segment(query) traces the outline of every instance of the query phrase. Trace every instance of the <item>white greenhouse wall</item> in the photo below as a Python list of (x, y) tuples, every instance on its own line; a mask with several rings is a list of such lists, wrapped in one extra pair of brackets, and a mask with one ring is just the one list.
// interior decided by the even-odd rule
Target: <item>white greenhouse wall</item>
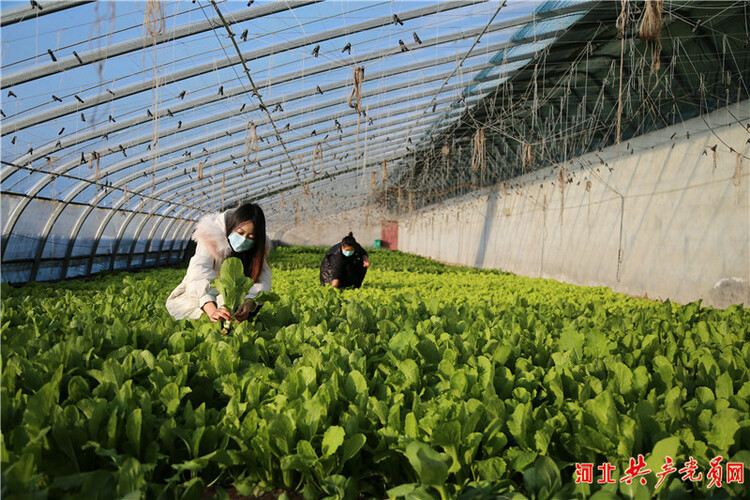
[[(583, 156), (562, 164), (573, 183), (564, 183), (564, 193), (558, 180), (560, 165), (514, 179), (509, 186), (486, 190), (421, 211), (399, 221), (398, 249), (445, 262), (485, 268), (498, 268), (525, 276), (550, 278), (579, 285), (604, 286), (632, 295), (685, 303), (701, 299), (707, 304), (722, 307), (738, 303), (750, 304), (750, 102), (744, 102)], [(716, 144), (716, 163), (711, 148)]]
[(269, 227), (270, 237), (281, 241), (285, 244), (294, 245), (331, 246), (337, 243), (351, 231), (358, 243), (364, 247), (373, 247), (375, 240), (381, 238), (380, 216), (374, 212), (370, 213), (365, 209), (360, 209), (346, 211), (334, 216), (320, 220), (313, 220), (290, 229), (275, 232)]

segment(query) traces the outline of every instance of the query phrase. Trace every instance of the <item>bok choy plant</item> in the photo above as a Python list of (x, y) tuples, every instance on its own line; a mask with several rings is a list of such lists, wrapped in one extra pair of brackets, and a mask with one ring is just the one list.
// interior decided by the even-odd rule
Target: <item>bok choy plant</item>
[[(236, 257), (230, 257), (223, 262), (220, 271), (220, 278), (212, 280), (211, 285), (220, 292), (224, 300), (224, 307), (228, 309), (233, 319), (241, 307), (246, 301), (247, 294), (255, 282), (249, 277), (244, 274), (244, 268), (241, 260)], [(253, 299), (256, 303), (273, 302), (279, 299), (278, 295), (270, 292), (262, 292)], [(231, 321), (222, 321), (222, 325), (221, 334), (228, 334), (231, 330)]]

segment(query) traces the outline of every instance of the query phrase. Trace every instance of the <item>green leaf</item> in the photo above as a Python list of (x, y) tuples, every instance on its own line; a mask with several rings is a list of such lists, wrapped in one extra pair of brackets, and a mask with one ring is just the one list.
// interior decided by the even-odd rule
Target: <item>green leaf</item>
[(23, 418), (25, 425), (27, 425), (33, 433), (40, 431), (43, 426), (48, 423), (50, 418), (52, 409), (58, 402), (60, 392), (59, 387), (62, 376), (62, 365), (54, 373), (52, 379), (41, 387), (36, 393), (29, 398)]
[(493, 457), (486, 460), (478, 461), (475, 464), (478, 475), (478, 479), (482, 480), (495, 482), (501, 480), (506, 472), (507, 468), (505, 461), (497, 457)]
[(519, 445), (526, 449), (530, 448), (529, 437), (529, 432), (533, 424), (532, 419), (532, 415), (531, 404), (518, 403), (513, 413), (507, 423), (509, 431)]
[(646, 460), (648, 469), (655, 473), (661, 471), (662, 467), (665, 463), (666, 457), (670, 457), (676, 463), (680, 452), (681, 442), (678, 437), (672, 436), (661, 440), (656, 443), (651, 454)]
[(368, 391), (367, 381), (359, 371), (353, 370), (347, 375), (344, 387), (345, 394), (348, 400), (354, 402), (360, 394), (367, 395)]
[(316, 453), (313, 447), (309, 441), (305, 440), (300, 440), (297, 444), (297, 453), (301, 456), (314, 461), (318, 458)]
[(347, 438), (344, 442), (342, 452), (342, 463), (352, 458), (356, 455), (366, 442), (366, 438), (364, 434), (359, 433)]
[(592, 427), (601, 433), (606, 436), (617, 436), (618, 432), (617, 424), (618, 420), (618, 412), (615, 406), (611, 393), (605, 390), (593, 399), (585, 402), (583, 406), (587, 416), (592, 418)]
[(124, 496), (128, 494), (134, 494), (135, 499), (141, 497), (140, 491), (145, 490), (147, 485), (146, 474), (154, 468), (154, 465), (141, 463), (136, 459), (132, 457), (126, 457), (120, 468), (118, 474), (118, 482), (117, 491), (120, 496)]
[(446, 448), (452, 447), (458, 449), (461, 444), (461, 424), (457, 421), (454, 420), (449, 422), (441, 424), (435, 429), (432, 436), (432, 440), (435, 445), (442, 446)]
[(625, 396), (629, 395), (632, 389), (632, 382), (633, 376), (629, 367), (620, 362), (613, 362), (608, 367), (611, 374), (610, 379), (613, 383), (612, 393), (619, 394)]
[(276, 302), (280, 301), (280, 296), (273, 292), (261, 292), (252, 300), (257, 303)]
[(442, 454), (437, 452), (425, 443), (414, 441), (409, 444), (406, 449), (406, 454), (409, 461), (416, 472), (422, 484), (437, 486), (443, 485), (447, 481), (448, 473), (452, 460), (447, 454)]
[(162, 388), (159, 394), (159, 399), (165, 407), (168, 415), (175, 415), (181, 399), (180, 388), (174, 382), (170, 382)]
[(630, 485), (622, 481), (619, 485), (619, 491), (623, 499), (624, 498), (634, 500), (649, 500), (651, 497), (651, 493), (648, 487), (639, 483), (638, 481), (632, 481)]
[(715, 388), (715, 393), (717, 398), (728, 399), (734, 395), (733, 388), (732, 380), (729, 374), (725, 371), (716, 379)]
[(404, 375), (410, 386), (419, 386), (420, 376), (419, 369), (415, 361), (411, 359), (407, 359), (399, 363), (399, 369)]
[(537, 498), (548, 498), (560, 488), (561, 481), (560, 472), (557, 466), (551, 458), (547, 456), (539, 456), (536, 460), (533, 467), (529, 468), (523, 473), (524, 484), (527, 490), (534, 493)]
[(711, 430), (706, 434), (708, 444), (714, 447), (717, 452), (724, 454), (734, 442), (734, 435), (740, 426), (733, 410), (722, 410), (711, 418)]
[(415, 491), (418, 485), (417, 483), (406, 483), (390, 489), (386, 492), (389, 498), (393, 498), (404, 497), (410, 496), (411, 493)]
[(560, 349), (563, 351), (573, 351), (576, 359), (581, 360), (583, 353), (583, 337), (575, 327), (575, 326), (571, 324), (566, 327), (562, 332), (560, 338)]
[(253, 284), (253, 280), (244, 274), (244, 268), (241, 260), (236, 257), (231, 257), (224, 260), (221, 266), (219, 278), (212, 280), (211, 285), (219, 291), (224, 299), (224, 306), (233, 314), (244, 301), (246, 296)]
[(417, 439), (419, 434), (419, 429), (417, 419), (413, 412), (409, 412), (405, 417), (404, 428), (404, 433), (407, 437)]
[(142, 410), (139, 408), (132, 411), (128, 416), (126, 423), (126, 436), (128, 440), (133, 447), (136, 456), (140, 456), (140, 445), (142, 421)]
[(329, 456), (336, 452), (336, 450), (340, 447), (344, 440), (345, 432), (343, 428), (339, 426), (330, 426), (324, 434), (322, 444), (322, 449), (324, 456)]
[(420, 354), (424, 360), (426, 364), (430, 365), (439, 363), (442, 358), (435, 343), (431, 340), (427, 338), (423, 338), (417, 345), (417, 349)]
[(183, 500), (199, 500), (203, 494), (205, 488), (205, 484), (203, 480), (199, 477), (195, 477), (182, 484), (183, 492), (181, 498)]

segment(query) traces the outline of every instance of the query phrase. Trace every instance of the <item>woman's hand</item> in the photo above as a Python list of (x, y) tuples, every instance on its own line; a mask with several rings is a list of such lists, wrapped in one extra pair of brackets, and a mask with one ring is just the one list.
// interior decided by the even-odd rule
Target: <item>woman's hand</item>
[(242, 304), (235, 315), (235, 319), (239, 322), (245, 321), (248, 317), (255, 307), (255, 303), (252, 299), (248, 299)]
[(364, 256), (363, 257), (363, 267), (367, 268), (368, 267), (370, 266), (370, 262), (368, 256), (366, 255)]
[(231, 320), (231, 313), (224, 307), (218, 308), (214, 302), (207, 302), (203, 307), (204, 311), (212, 322), (216, 322), (224, 320)]

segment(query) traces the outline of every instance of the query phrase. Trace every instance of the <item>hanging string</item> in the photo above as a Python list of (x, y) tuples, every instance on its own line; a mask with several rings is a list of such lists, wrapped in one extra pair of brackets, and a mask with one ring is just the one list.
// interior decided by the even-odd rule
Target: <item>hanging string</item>
[[(364, 81), (364, 67), (356, 66), (353, 72), (353, 86), (352, 91), (347, 101), (349, 108), (356, 109), (358, 113), (361, 113), (361, 105), (362, 89), (362, 85)], [(356, 104), (353, 104), (352, 101), (356, 95)]]
[(616, 22), (618, 33), (621, 39), (620, 70), (619, 80), (618, 101), (617, 126), (616, 133), (616, 144), (619, 144), (621, 139), (622, 98), (622, 85), (623, 71), (624, 51), (627, 16), (626, 12), (627, 0), (621, 0), (621, 12)]
[[(364, 67), (356, 66), (353, 72), (353, 89), (347, 101), (349, 107), (357, 110), (357, 124), (355, 168), (359, 159), (359, 138), (360, 132), (362, 111), (361, 108), (361, 87), (364, 80)], [(356, 104), (352, 104), (352, 99), (356, 94)], [(355, 173), (355, 189), (357, 186), (357, 181), (358, 177)]]
[(639, 31), (639, 36), (643, 41), (654, 44), (653, 49), (651, 68), (651, 73), (660, 70), (660, 53), (662, 47), (660, 37), (663, 24), (662, 20), (663, 4), (663, 0), (645, 0), (645, 9), (643, 14)]
[(246, 161), (249, 162), (250, 160), (249, 158), (251, 150), (255, 153), (254, 162), (257, 162), (257, 159), (259, 150), (258, 143), (257, 128), (255, 124), (251, 120), (246, 126), (245, 133), (245, 153)]
[[(369, 119), (365, 124), (364, 151), (362, 155), (361, 169), (362, 181), (364, 185), (366, 172), (365, 171), (365, 167), (367, 164), (368, 137), (369, 123)], [(363, 113), (366, 118), (369, 111), (369, 103), (366, 108), (366, 112)], [(359, 123), (359, 117), (358, 120)]]
[(152, 88), (154, 99), (153, 104), (154, 108), (153, 117), (153, 148), (151, 152), (152, 168), (151, 205), (153, 210), (154, 204), (153, 198), (155, 195), (155, 182), (158, 159), (159, 135), (158, 129), (159, 115), (159, 83), (157, 57), (158, 53), (157, 48), (157, 36), (163, 33), (166, 28), (166, 23), (162, 4), (160, 0), (147, 0), (146, 5), (143, 24), (148, 35), (151, 36), (153, 45), (153, 65)]
[(384, 212), (387, 212), (388, 208), (388, 165), (387, 167), (388, 162), (384, 158), (382, 165), (382, 172), (381, 191), (383, 198), (383, 204)]
[(531, 143), (524, 141), (522, 151), (522, 167), (524, 171), (531, 170), (534, 162), (534, 151)]
[(715, 172), (717, 165), (718, 154), (717, 151), (717, 147), (716, 145), (712, 147), (713, 159), (713, 171)]
[(566, 172), (565, 166), (561, 165), (558, 172), (558, 179), (559, 187), (561, 194), (560, 220), (561, 227), (563, 225), (564, 203), (565, 188), (567, 183)]
[(52, 178), (51, 187), (51, 194), (50, 196), (56, 203), (57, 199), (57, 193), (56, 184), (57, 176), (53, 173), (55, 165), (60, 159), (60, 157), (52, 156), (46, 158), (46, 164), (49, 172)]
[[(323, 169), (323, 158), (322, 147), (320, 142), (318, 142), (315, 147), (313, 153), (312, 165), (311, 167), (314, 177), (322, 173)], [(316, 171), (315, 168), (316, 160), (319, 160), (320, 171)]]
[(222, 172), (221, 196), (221, 201), (222, 209), (224, 208), (225, 200), (225, 178), (226, 174)]
[(476, 131), (474, 135), (473, 143), (472, 166), (472, 171), (475, 172), (481, 169), (482, 177), (483, 179), (486, 166), (486, 157), (485, 134), (485, 130), (483, 126)]
[(146, 3), (144, 18), (144, 26), (148, 34), (153, 38), (163, 33), (166, 27), (166, 23), (162, 5), (160, 0), (147, 0)]
[(100, 159), (100, 155), (96, 151), (92, 151), (89, 156), (88, 165), (89, 169), (95, 168), (94, 181), (95, 185), (99, 183), (100, 175), (99, 163)]
[(441, 149), (442, 156), (443, 156), (446, 168), (446, 178), (447, 178), (450, 172), (450, 153), (451, 149), (447, 142), (444, 142), (444, 143)]
[(202, 180), (203, 178), (203, 171), (204, 163), (202, 162), (201, 161), (198, 165), (198, 180)]
[(736, 161), (735, 172), (733, 178), (733, 185), (737, 187), (741, 186), (742, 171), (743, 163), (743, 155), (740, 153), (736, 153)]

